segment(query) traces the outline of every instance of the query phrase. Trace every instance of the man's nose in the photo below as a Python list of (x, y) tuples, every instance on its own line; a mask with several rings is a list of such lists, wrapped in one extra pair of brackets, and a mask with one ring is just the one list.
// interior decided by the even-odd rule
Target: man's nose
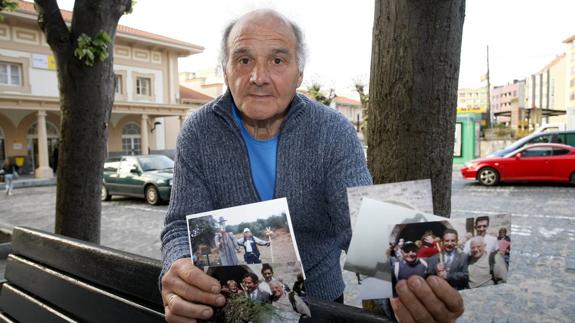
[(261, 86), (269, 82), (269, 72), (268, 67), (265, 62), (257, 62), (254, 66), (251, 72), (250, 78), (250, 82), (258, 86)]

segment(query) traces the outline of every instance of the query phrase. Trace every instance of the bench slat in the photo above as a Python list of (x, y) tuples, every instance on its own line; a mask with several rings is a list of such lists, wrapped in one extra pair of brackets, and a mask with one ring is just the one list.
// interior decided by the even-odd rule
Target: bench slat
[[(165, 322), (163, 314), (128, 300), (122, 297), (103, 290), (61, 273), (18, 256), (10, 255), (8, 259), (6, 278), (10, 283), (34, 295), (66, 313), (71, 313), (81, 321), (92, 322)], [(8, 314), (12, 312), (7, 310)]]
[(39, 230), (23, 227), (18, 227), (13, 230), (12, 253), (16, 254), (66, 273), (72, 273), (82, 279), (115, 291), (129, 295), (159, 311), (163, 311), (163, 305), (158, 286), (158, 279), (161, 269), (161, 261), (113, 249), (71, 238), (44, 232)]
[(2, 310), (10, 313), (11, 318), (9, 318), (0, 314), (0, 321), (5, 322), (14, 322), (14, 320), (22, 322), (45, 322), (47, 323), (78, 322), (48, 306), (8, 283), (7, 283), (2, 286), (0, 297), (0, 307)]
[(313, 323), (342, 323), (351, 322), (374, 323), (387, 323), (392, 322), (390, 319), (367, 312), (359, 308), (332, 302), (324, 301), (316, 299), (310, 299), (311, 318), (300, 320), (300, 322)]

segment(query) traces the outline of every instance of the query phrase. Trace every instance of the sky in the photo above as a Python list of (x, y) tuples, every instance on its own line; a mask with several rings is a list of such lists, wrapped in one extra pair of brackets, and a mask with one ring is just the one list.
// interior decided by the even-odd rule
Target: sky
[[(272, 0), (211, 0), (207, 1), (187, 0), (138, 0), (132, 14), (123, 16), (120, 24), (167, 36), (205, 47), (203, 53), (179, 60), (180, 71), (198, 71), (216, 67), (222, 30), (229, 21), (253, 9), (265, 7), (278, 10), (299, 24), (303, 29), (308, 49), (308, 58), (304, 75), (304, 86), (318, 81), (324, 89), (335, 88), (336, 94), (358, 99), (352, 88), (356, 81), (369, 82), (374, 0), (292, 0), (288, 1)], [(480, 78), (486, 71), (486, 48), (489, 44), (491, 85), (502, 85), (517, 79), (522, 79), (540, 70), (556, 56), (564, 52), (565, 45), (562, 41), (575, 34), (575, 24), (573, 20), (575, 9), (575, 0), (467, 0), (462, 46), (459, 87), (475, 87), (482, 86)], [(73, 0), (57, 0), (62, 9), (72, 10)]]

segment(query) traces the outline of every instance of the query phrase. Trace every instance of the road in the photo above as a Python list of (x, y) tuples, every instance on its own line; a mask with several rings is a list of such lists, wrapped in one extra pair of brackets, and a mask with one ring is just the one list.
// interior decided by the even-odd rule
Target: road
[[(570, 322), (575, 318), (575, 308), (572, 304), (575, 297), (575, 272), (567, 270), (567, 262), (575, 257), (575, 250), (572, 246), (575, 242), (575, 187), (564, 185), (519, 184), (494, 187), (483, 187), (473, 182), (463, 180), (455, 170), (453, 174), (452, 217), (471, 217), (507, 213), (512, 215), (512, 252), (508, 284), (462, 292), (465, 300), (466, 312), (459, 322)], [(160, 237), (167, 205), (149, 206), (141, 199), (115, 198), (109, 202), (104, 202), (102, 208), (102, 228), (101, 241), (103, 245), (154, 258), (160, 258)], [(0, 226), (10, 226), (23, 225), (53, 232), (54, 222), (55, 187), (33, 187), (17, 190), (13, 196), (0, 195)]]

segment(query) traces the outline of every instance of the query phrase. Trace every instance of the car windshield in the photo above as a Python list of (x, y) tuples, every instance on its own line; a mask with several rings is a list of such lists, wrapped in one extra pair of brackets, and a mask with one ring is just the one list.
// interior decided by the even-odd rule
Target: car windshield
[(170, 169), (174, 167), (174, 161), (166, 156), (160, 155), (154, 156), (139, 157), (139, 161), (143, 171), (159, 170), (166, 169)]

